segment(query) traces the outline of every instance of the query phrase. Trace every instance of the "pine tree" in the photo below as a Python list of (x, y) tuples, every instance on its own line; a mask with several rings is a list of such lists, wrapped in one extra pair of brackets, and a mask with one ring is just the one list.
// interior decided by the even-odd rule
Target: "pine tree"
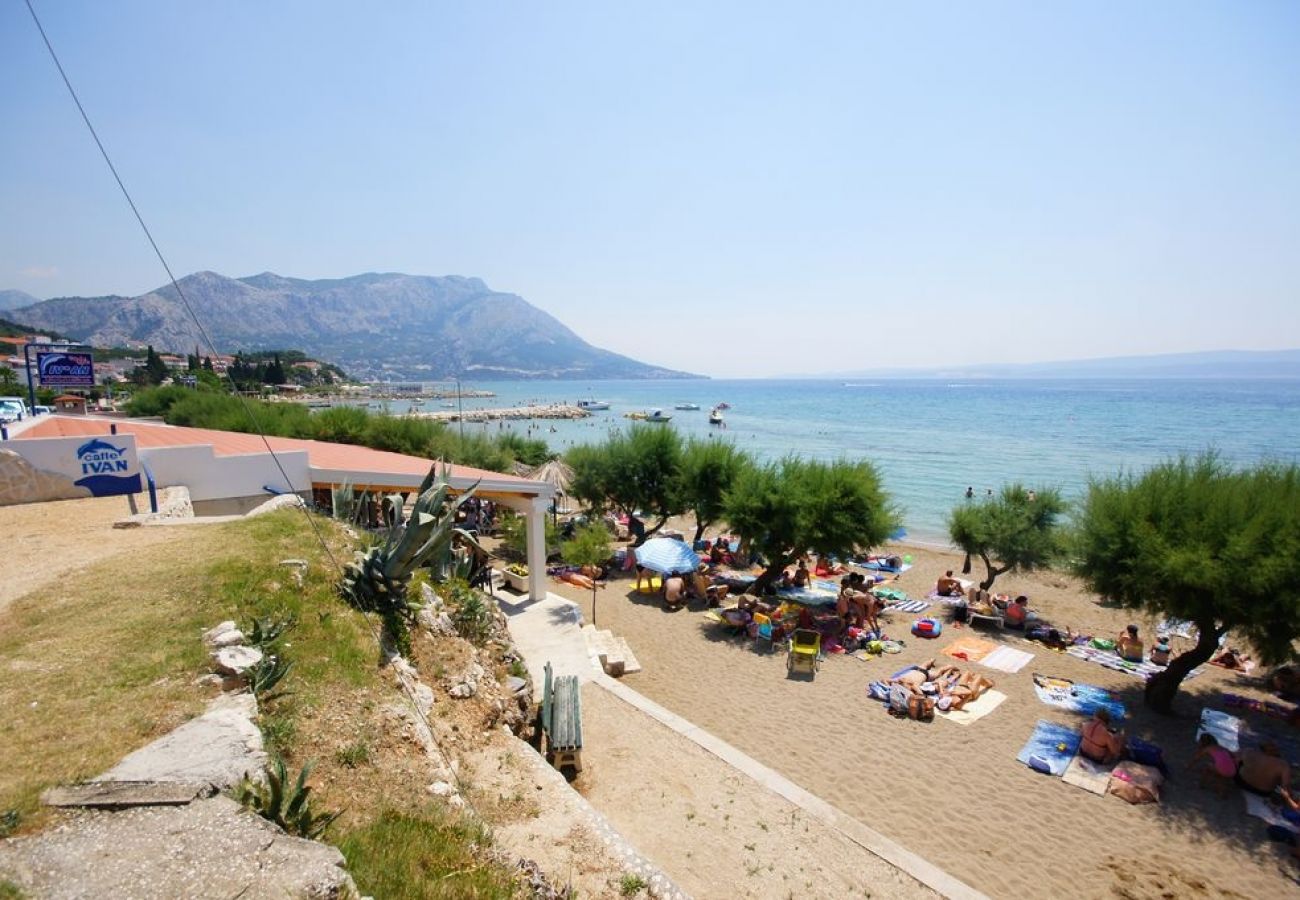
[(159, 385), (167, 378), (168, 370), (166, 365), (150, 344), (147, 350), (145, 366), (145, 376), (149, 384)]

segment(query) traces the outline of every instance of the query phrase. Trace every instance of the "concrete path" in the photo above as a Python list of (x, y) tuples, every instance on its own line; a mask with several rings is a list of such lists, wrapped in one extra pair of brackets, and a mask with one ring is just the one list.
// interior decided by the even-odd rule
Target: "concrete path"
[(591, 658), (581, 629), (583, 622), (582, 612), (575, 603), (549, 592), (544, 600), (534, 601), (524, 596), (515, 597), (503, 591), (496, 596), (498, 606), (507, 615), (509, 631), (529, 670), (536, 691), (540, 691), (544, 682), (544, 665), (550, 661), (554, 675), (577, 675), (580, 683), (587, 683), (599, 673)]

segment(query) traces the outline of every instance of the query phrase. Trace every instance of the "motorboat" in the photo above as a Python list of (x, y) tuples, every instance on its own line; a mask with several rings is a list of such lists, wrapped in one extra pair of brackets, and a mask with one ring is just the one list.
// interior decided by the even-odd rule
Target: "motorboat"
[(664, 414), (661, 409), (654, 409), (649, 412), (643, 412), (637, 411), (626, 413), (625, 417), (630, 419), (649, 422), (669, 422), (673, 416)]
[(680, 403), (675, 405), (675, 410), (684, 410), (691, 411), (698, 410), (701, 408), (698, 404), (692, 403)]
[(726, 410), (731, 408), (730, 404), (724, 401), (716, 404), (715, 409), (718, 410)]
[(598, 410), (607, 410), (611, 407), (607, 401), (592, 399), (585, 400), (578, 400), (576, 404), (578, 408), (589, 411)]
[(716, 407), (710, 412), (708, 421), (712, 425), (722, 425), (724, 420), (721, 411), (721, 407)]

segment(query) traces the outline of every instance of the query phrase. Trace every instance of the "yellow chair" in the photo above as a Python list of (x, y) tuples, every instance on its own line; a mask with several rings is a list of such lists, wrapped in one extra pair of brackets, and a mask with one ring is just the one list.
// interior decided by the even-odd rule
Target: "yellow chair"
[(792, 634), (787, 657), (787, 668), (789, 673), (805, 673), (815, 676), (820, 664), (820, 652), (821, 634), (817, 631), (806, 629), (797, 629)]
[(638, 581), (636, 588), (637, 592), (644, 594), (654, 594), (660, 592), (663, 586), (662, 579), (658, 576), (649, 576)]

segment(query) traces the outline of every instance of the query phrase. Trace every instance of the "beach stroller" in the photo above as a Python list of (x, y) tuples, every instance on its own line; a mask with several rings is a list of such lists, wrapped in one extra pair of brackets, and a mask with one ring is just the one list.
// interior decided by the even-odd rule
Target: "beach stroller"
[(820, 662), (820, 655), (821, 635), (818, 631), (807, 629), (797, 629), (792, 633), (787, 656), (787, 669), (789, 673), (805, 673), (815, 676)]

